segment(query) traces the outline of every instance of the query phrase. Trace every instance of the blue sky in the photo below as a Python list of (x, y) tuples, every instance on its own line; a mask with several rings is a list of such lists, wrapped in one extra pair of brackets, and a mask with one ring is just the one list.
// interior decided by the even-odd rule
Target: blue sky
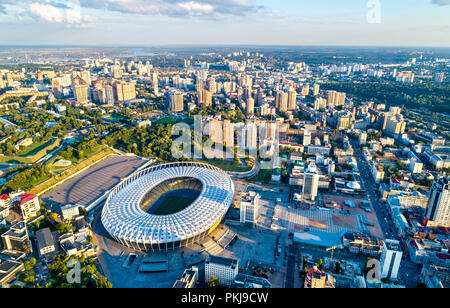
[(450, 46), (450, 0), (232, 0), (0, 0), (0, 45), (114, 45), (221, 44), (302, 45), (372, 45), (395, 46)]

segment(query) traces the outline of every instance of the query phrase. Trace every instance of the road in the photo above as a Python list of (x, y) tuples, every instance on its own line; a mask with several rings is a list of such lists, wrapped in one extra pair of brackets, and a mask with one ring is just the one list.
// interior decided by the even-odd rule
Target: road
[[(395, 230), (394, 223), (388, 209), (388, 205), (380, 199), (375, 189), (377, 185), (372, 177), (369, 165), (363, 156), (360, 146), (353, 140), (352, 144), (360, 173), (363, 188), (365, 189), (368, 195), (378, 219), (380, 225), (386, 238), (401, 241)], [(419, 279), (420, 272), (420, 268), (409, 259), (404, 252), (399, 272), (399, 280), (407, 286), (405, 287), (416, 287)]]

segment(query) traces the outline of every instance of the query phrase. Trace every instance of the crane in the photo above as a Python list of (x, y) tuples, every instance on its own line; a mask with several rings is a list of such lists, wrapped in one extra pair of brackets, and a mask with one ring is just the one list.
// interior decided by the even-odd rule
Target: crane
[[(336, 248), (343, 248), (348, 245), (355, 244), (360, 244), (360, 243), (353, 241), (351, 241), (349, 242), (335, 246), (327, 248), (326, 251), (330, 251), (331, 249), (331, 261), (333, 261), (333, 257), (334, 251)], [(375, 247), (379, 245), (375, 245), (368, 243), (364, 243), (365, 246), (370, 246)]]
[(336, 248), (342, 248), (350, 244), (355, 243), (353, 242), (349, 242), (335, 246), (327, 248), (326, 251), (330, 251), (331, 249), (331, 261), (333, 261), (333, 257), (334, 251)]

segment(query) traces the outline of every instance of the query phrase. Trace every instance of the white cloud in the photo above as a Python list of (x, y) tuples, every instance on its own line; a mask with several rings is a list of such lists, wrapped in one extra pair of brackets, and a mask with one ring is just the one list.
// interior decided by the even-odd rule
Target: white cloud
[(36, 20), (39, 20), (50, 23), (63, 25), (67, 27), (89, 27), (93, 26), (94, 19), (92, 17), (81, 14), (81, 7), (78, 0), (41, 0), (43, 1), (35, 0), (0, 0), (0, 13), (2, 12), (8, 15), (14, 16), (17, 18), (30, 17)]
[(57, 8), (52, 6), (53, 5), (36, 3), (31, 3), (29, 7), (29, 11), (32, 15), (40, 18), (48, 22), (55, 23), (63, 23), (64, 21), (64, 17), (62, 11)]
[(209, 18), (218, 18), (229, 15), (236, 15), (241, 16), (258, 9), (259, 7), (253, 4), (252, 0), (162, 0), (98, 0), (94, 1), (88, 0), (80, 0), (81, 7), (107, 10), (130, 14), (153, 15), (162, 15), (172, 17), (189, 17), (191, 16)]
[(432, 0), (432, 3), (435, 4), (442, 6), (446, 5), (450, 5), (450, 0)]

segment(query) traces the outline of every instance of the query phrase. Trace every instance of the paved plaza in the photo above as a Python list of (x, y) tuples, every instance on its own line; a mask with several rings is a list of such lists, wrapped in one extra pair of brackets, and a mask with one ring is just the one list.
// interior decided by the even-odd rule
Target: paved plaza
[(43, 200), (62, 205), (69, 204), (73, 204), (88, 205), (104, 194), (107, 191), (119, 183), (122, 179), (135, 171), (147, 161), (147, 160), (138, 157), (118, 156), (109, 157), (67, 181), (59, 185), (55, 188), (42, 196)]
[(364, 224), (366, 217), (361, 213), (351, 213), (349, 214), (334, 210), (321, 208), (305, 210), (292, 208), (288, 210), (288, 230), (291, 232), (301, 232), (306, 228), (313, 230), (336, 234), (340, 234), (347, 231), (352, 232), (359, 232), (367, 230), (367, 228)]

